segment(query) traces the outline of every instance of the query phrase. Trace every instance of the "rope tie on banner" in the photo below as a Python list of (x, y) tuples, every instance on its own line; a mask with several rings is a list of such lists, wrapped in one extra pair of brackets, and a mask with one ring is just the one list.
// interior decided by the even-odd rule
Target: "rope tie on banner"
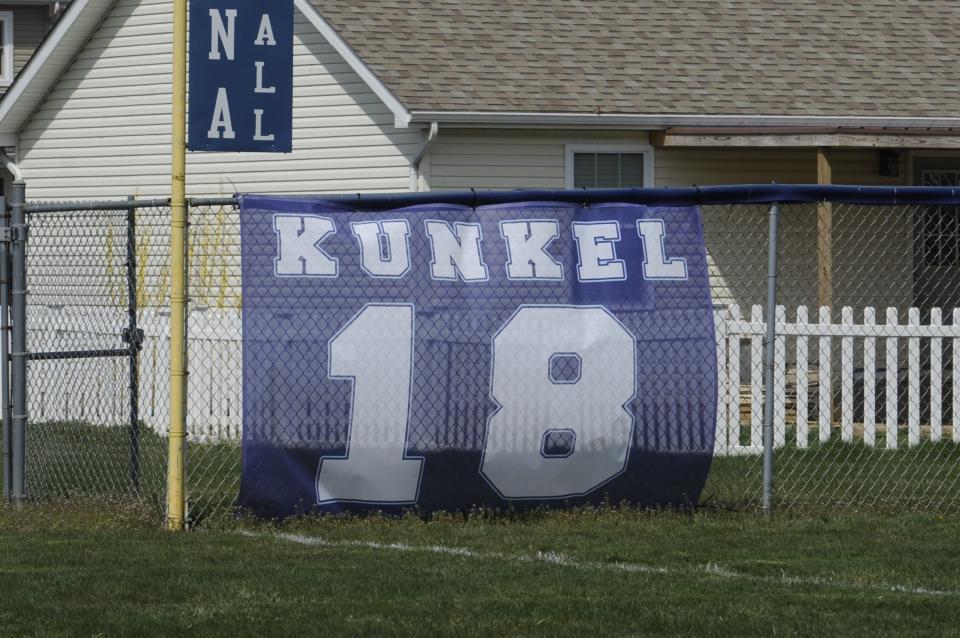
[(470, 190), (472, 194), (472, 198), (471, 207), (474, 212), (476, 212), (477, 208), (477, 193), (475, 189), (471, 187)]

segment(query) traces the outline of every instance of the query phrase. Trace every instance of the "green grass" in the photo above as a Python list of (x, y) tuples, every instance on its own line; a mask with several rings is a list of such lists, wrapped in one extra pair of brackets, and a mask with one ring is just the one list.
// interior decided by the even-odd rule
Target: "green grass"
[[(27, 483), (31, 494), (44, 499), (65, 499), (98, 496), (121, 498), (135, 495), (131, 479), (131, 451), (130, 434), (127, 427), (100, 427), (70, 422), (30, 423), (27, 430)], [(167, 447), (166, 440), (147, 427), (142, 427), (139, 438), (139, 465), (140, 479), (139, 492), (145, 499), (152, 499), (164, 494)]]
[[(773, 635), (960, 635), (960, 554), (956, 549), (960, 531), (960, 446), (944, 443), (890, 451), (832, 440), (806, 449), (786, 448), (776, 452), (779, 517), (771, 522), (754, 516), (760, 489), (761, 463), (758, 457), (715, 458), (699, 512), (687, 515), (609, 507), (566, 512), (492, 513), (394, 518), (321, 517), (266, 523), (228, 517), (239, 483), (239, 446), (191, 443), (188, 452), (193, 533), (177, 535), (160, 532), (166, 443), (145, 431), (141, 441), (141, 490), (134, 495), (129, 485), (129, 440), (126, 430), (60, 423), (31, 425), (29, 488), (38, 499), (21, 511), (0, 508), (0, 635), (33, 636), (196, 634), (206, 636), (319, 635), (499, 636), (630, 635), (764, 636)], [(277, 534), (302, 535), (311, 545)]]
[[(790, 446), (776, 450), (774, 457), (775, 491), (777, 507), (815, 512), (832, 511), (855, 511), (881, 513), (909, 511), (947, 513), (960, 512), (960, 445), (948, 442), (934, 444), (927, 442), (915, 447), (892, 450), (832, 440), (823, 444), (815, 443), (805, 450)], [(758, 507), (762, 482), (762, 458), (758, 456), (715, 457), (701, 500), (703, 506), (737, 510), (748, 510)]]
[[(841, 442), (838, 435), (826, 443), (812, 443), (806, 450), (788, 446), (775, 453), (777, 507), (812, 511), (855, 511), (879, 513), (910, 511), (940, 513), (960, 513), (960, 445), (947, 442), (893, 450)], [(66, 500), (90, 497), (146, 503), (161, 516), (165, 491), (166, 441), (145, 428), (141, 436), (141, 488), (135, 495), (130, 488), (129, 434), (126, 428), (106, 428), (74, 423), (30, 424), (28, 455), (28, 490), (38, 500)], [(190, 442), (187, 455), (188, 483), (191, 515), (200, 522), (232, 515), (240, 477), (240, 447), (235, 444), (209, 444)], [(760, 456), (715, 458), (700, 503), (706, 509), (753, 511), (759, 506), (762, 465)]]
[[(638, 635), (755, 636), (784, 635), (940, 636), (960, 634), (960, 555), (956, 549), (960, 520), (918, 515), (819, 518), (786, 516), (769, 522), (749, 515), (703, 514), (688, 516), (643, 513), (619, 508), (529, 514), (516, 518), (485, 515), (436, 517), (428, 522), (414, 518), (321, 518), (289, 521), (281, 526), (239, 521), (178, 536), (162, 532), (136, 510), (69, 506), (65, 508), (37, 507), (21, 512), (0, 510), (0, 634), (15, 636), (140, 636), (188, 634), (206, 636), (400, 635), (405, 636), (597, 636)], [(303, 544), (276, 537), (277, 532), (324, 540), (325, 545)], [(438, 545), (472, 552), (441, 553)]]

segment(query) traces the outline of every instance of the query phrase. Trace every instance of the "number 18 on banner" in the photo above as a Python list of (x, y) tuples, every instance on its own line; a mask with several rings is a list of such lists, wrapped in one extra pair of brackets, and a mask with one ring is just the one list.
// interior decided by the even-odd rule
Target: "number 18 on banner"
[(292, 152), (292, 84), (293, 6), (291, 0), (190, 0), (189, 117), (188, 149), (197, 151)]

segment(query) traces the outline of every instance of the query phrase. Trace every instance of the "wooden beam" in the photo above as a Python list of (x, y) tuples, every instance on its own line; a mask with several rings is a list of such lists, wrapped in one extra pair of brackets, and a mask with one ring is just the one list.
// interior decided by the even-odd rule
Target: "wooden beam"
[(867, 134), (845, 133), (785, 133), (721, 134), (673, 133), (669, 131), (651, 133), (652, 144), (659, 148), (867, 148), (934, 149), (960, 149), (960, 135), (889, 134), (875, 133)]
[(815, 147), (832, 147), (838, 145), (838, 135), (832, 134), (677, 134), (666, 131), (656, 138), (652, 136), (653, 145), (662, 148), (790, 148)]
[[(819, 307), (832, 308), (833, 281), (832, 274), (833, 257), (832, 244), (832, 202), (822, 202), (818, 204), (817, 215), (817, 227), (818, 247), (817, 260), (818, 282), (818, 293)], [(826, 148), (817, 148), (817, 174), (818, 184), (827, 185), (832, 184), (832, 168), (830, 158), (830, 150)]]

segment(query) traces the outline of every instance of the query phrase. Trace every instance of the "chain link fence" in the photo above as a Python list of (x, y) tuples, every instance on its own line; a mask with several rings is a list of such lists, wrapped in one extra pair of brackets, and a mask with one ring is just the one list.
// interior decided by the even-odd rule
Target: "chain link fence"
[[(960, 263), (957, 259), (957, 206), (887, 206), (825, 203), (782, 206), (780, 214), (774, 384), (774, 468), (776, 503), (787, 508), (955, 511), (960, 507), (960, 395), (952, 392), (960, 377), (953, 353), (960, 352), (960, 321), (954, 309), (960, 304)], [(765, 280), (767, 249), (767, 206), (704, 207), (705, 237), (714, 268), (712, 286), (716, 311), (721, 382), (717, 453), (705, 500), (736, 507), (759, 507), (762, 473), (763, 348), (765, 337)]]
[(189, 302), (187, 339), (189, 375), (188, 380), (186, 483), (188, 496), (188, 517), (194, 521), (233, 510), (240, 486), (242, 430), (242, 350), (239, 210), (232, 203), (193, 205), (189, 210), (188, 275)]
[(169, 210), (165, 208), (139, 208), (106, 210), (79, 204), (56, 210), (28, 213), (27, 272), (28, 289), (27, 326), (28, 372), (27, 378), (26, 477), (29, 497), (36, 499), (70, 499), (85, 498), (132, 499), (163, 514), (166, 484), (166, 433), (168, 417), (169, 322), (166, 308), (169, 302)]
[[(774, 398), (775, 487), (777, 507), (794, 509), (915, 510), (944, 512), (960, 510), (960, 395), (953, 388), (960, 380), (960, 314), (960, 230), (957, 207), (795, 204), (781, 206)], [(28, 274), (28, 491), (30, 499), (95, 498), (138, 499), (163, 513), (169, 386), (169, 209), (163, 204), (116, 210), (78, 203), (67, 210), (29, 213)], [(191, 521), (234, 513), (241, 472), (243, 350), (242, 346), (239, 211), (231, 201), (194, 201), (189, 210), (188, 410), (187, 488)], [(768, 205), (729, 204), (702, 207), (715, 318), (719, 382), (715, 454), (701, 505), (749, 511), (759, 507), (762, 483), (762, 425)], [(454, 406), (436, 418), (459, 419)]]

